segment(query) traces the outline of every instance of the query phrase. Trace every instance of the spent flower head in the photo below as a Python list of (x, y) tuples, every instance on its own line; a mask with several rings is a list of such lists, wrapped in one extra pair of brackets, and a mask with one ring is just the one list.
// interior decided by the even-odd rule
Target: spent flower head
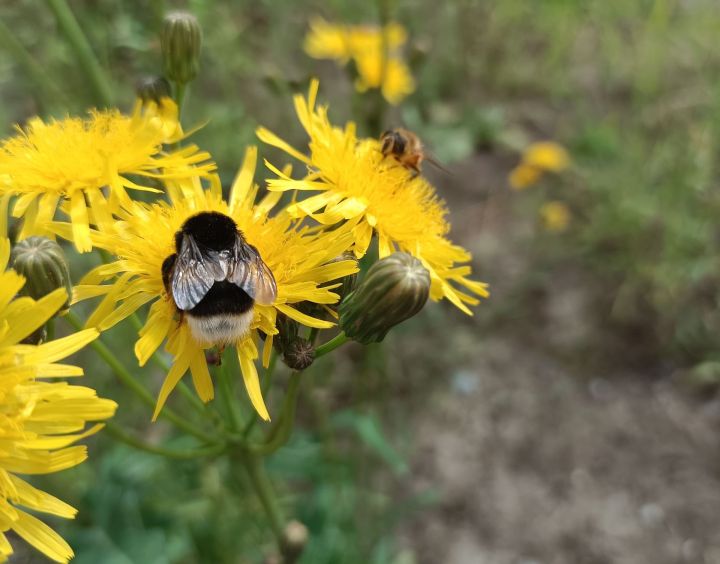
[(159, 179), (176, 179), (209, 174), (215, 167), (208, 154), (191, 145), (175, 150), (166, 150), (162, 144), (176, 141), (182, 136), (177, 117), (177, 106), (167, 97), (158, 102), (138, 101), (131, 116), (121, 114), (118, 110), (94, 111), (85, 119), (73, 117), (45, 122), (38, 118), (31, 119), (25, 128), (17, 127), (17, 134), (0, 144), (0, 194), (17, 195), (13, 210), (13, 216), (25, 218), (20, 238), (35, 234), (45, 234), (45, 226), (53, 219), (60, 204), (71, 220), (73, 229), (72, 239), (79, 251), (84, 252), (92, 249), (89, 236), (90, 224), (106, 226), (113, 224), (112, 214), (121, 203), (129, 200), (127, 189), (159, 192), (155, 185)]
[(304, 178), (294, 179), (267, 163), (278, 177), (268, 182), (271, 191), (301, 190), (315, 194), (288, 207), (288, 212), (296, 218), (309, 217), (328, 227), (344, 222), (351, 226), (355, 237), (354, 252), (359, 257), (366, 253), (373, 235), (377, 236), (380, 259), (397, 251), (407, 252), (420, 260), (431, 276), (430, 298), (436, 300), (446, 298), (467, 314), (472, 314), (467, 306), (479, 303), (478, 297), (488, 297), (486, 284), (471, 280), (470, 255), (465, 249), (452, 243), (447, 237), (450, 227), (446, 219), (447, 209), (444, 201), (438, 197), (433, 186), (421, 176), (412, 174), (393, 159), (384, 157), (378, 139), (357, 138), (355, 124), (350, 122), (342, 129), (330, 123), (325, 106), (314, 107), (319, 83), (313, 80), (307, 99), (299, 95), (295, 97), (295, 107), (300, 121), (309, 137), (309, 155), (297, 150), (264, 127), (257, 132), (260, 139), (287, 152), (307, 165), (308, 173)]
[(37, 346), (18, 344), (40, 327), (61, 308), (68, 296), (63, 288), (58, 288), (37, 301), (29, 297), (15, 297), (22, 289), (25, 279), (15, 272), (6, 270), (10, 253), (9, 240), (0, 238), (0, 560), (8, 557), (14, 552), (5, 533), (10, 530), (56, 562), (67, 562), (73, 555), (72, 549), (56, 532), (27, 510), (65, 518), (74, 518), (76, 510), (59, 499), (30, 485), (22, 476), (54, 473), (78, 465), (87, 458), (87, 448), (72, 444), (102, 429), (100, 423), (86, 429), (86, 422), (106, 420), (113, 415), (117, 406), (113, 401), (99, 398), (93, 389), (57, 381), (57, 377), (76, 377), (82, 375), (83, 369), (59, 362), (96, 338), (99, 333), (94, 329), (88, 329)]
[[(199, 179), (166, 182), (170, 201), (151, 204), (132, 202), (118, 213), (118, 221), (104, 229), (90, 231), (92, 244), (117, 256), (117, 261), (96, 268), (87, 275), (76, 289), (76, 299), (105, 296), (87, 323), (105, 330), (133, 313), (145, 304), (152, 303), (134, 352), (142, 366), (164, 342), (174, 361), (161, 389), (154, 417), (158, 415), (169, 394), (189, 369), (196, 391), (203, 402), (212, 399), (214, 392), (204, 350), (214, 345), (198, 338), (166, 290), (163, 278), (163, 264), (176, 250), (176, 234), (188, 219), (202, 212), (217, 212), (233, 219), (249, 244), (254, 246), (273, 275), (277, 285), (277, 297), (272, 305), (254, 305), (252, 321), (248, 332), (234, 343), (249, 398), (263, 419), (269, 418), (261, 393), (254, 361), (257, 357), (260, 334), (265, 336), (263, 363), (268, 364), (278, 312), (308, 327), (327, 328), (333, 323), (304, 314), (294, 305), (304, 302), (326, 305), (335, 303), (339, 298), (326, 284), (358, 271), (355, 261), (332, 261), (351, 246), (353, 237), (349, 228), (329, 233), (303, 226), (283, 211), (271, 216), (282, 194), (272, 192), (257, 202), (258, 187), (253, 182), (257, 151), (253, 148), (248, 151), (242, 167), (234, 182), (228, 201), (223, 200), (219, 179), (215, 178), (208, 189), (203, 188)], [(55, 224), (58, 235), (69, 238), (71, 231), (67, 224)]]

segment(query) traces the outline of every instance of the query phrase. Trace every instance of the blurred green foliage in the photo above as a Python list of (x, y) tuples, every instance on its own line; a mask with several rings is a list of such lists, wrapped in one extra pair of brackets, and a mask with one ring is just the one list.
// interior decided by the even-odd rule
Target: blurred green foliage
[[(392, 3), (394, 18), (408, 28), (410, 39), (407, 55), (418, 83), (417, 92), (387, 116), (388, 123), (402, 122), (420, 134), (440, 160), (448, 164), (492, 150), (502, 171), (530, 139), (552, 138), (566, 145), (574, 157), (573, 171), (561, 180), (550, 180), (526, 200), (561, 199), (569, 203), (575, 217), (570, 232), (542, 237), (534, 244), (539, 272), (548, 261), (573, 261), (593, 274), (612, 321), (650, 334), (661, 352), (694, 369), (697, 379), (718, 380), (720, 301), (718, 154), (720, 139), (720, 8), (715, 0), (502, 0), (453, 0), (441, 3), (398, 0)], [(133, 85), (140, 76), (160, 72), (158, 30), (166, 9), (188, 8), (198, 16), (205, 31), (201, 70), (187, 101), (186, 124), (209, 122), (193, 139), (215, 156), (225, 181), (231, 178), (259, 123), (297, 143), (303, 140), (288, 97), (316, 74), (321, 77), (322, 99), (331, 101), (334, 122), (352, 118), (352, 87), (341, 68), (305, 57), (301, 47), (309, 18), (317, 14), (336, 22), (374, 22), (378, 18), (374, 3), (260, 0), (253, 2), (77, 0), (69, 3), (112, 79), (114, 102), (126, 110), (133, 102)], [(362, 362), (377, 380), (330, 382), (340, 372), (325, 359), (307, 375), (322, 386), (308, 387), (300, 401), (307, 406), (290, 445), (270, 459), (270, 473), (293, 487), (281, 490), (283, 507), (310, 528), (310, 541), (302, 563), (409, 563), (413, 558), (394, 544), (393, 526), (435, 498), (433, 491), (403, 496), (395, 491), (408, 470), (403, 432), (383, 397), (385, 358), (375, 347)], [(41, 480), (81, 510), (77, 521), (57, 524), (77, 552), (77, 563), (259, 562), (273, 550), (262, 513), (238, 470), (212, 461), (170, 461), (95, 438), (89, 464)], [(97, 103), (49, 11), (38, 1), (20, 0), (0, 7), (0, 20), (44, 71), (41, 83), (3, 41), (0, 53), (1, 133), (30, 116), (76, 114)], [(168, 432), (162, 424), (150, 425), (148, 414), (106, 374), (90, 352), (82, 355), (88, 382), (121, 404), (118, 421), (152, 440)], [(108, 334), (108, 340), (131, 341), (133, 329), (123, 326)], [(157, 387), (163, 374), (148, 366), (142, 374)]]

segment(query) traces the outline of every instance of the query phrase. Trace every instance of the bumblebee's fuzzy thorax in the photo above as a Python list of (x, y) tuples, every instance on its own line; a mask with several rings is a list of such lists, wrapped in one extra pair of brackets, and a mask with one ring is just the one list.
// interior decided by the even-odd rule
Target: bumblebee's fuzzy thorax
[(237, 225), (233, 219), (219, 212), (201, 212), (187, 219), (181, 230), (176, 233), (175, 238), (176, 251), (180, 251), (183, 235), (192, 235), (197, 242), (212, 250), (219, 251), (230, 248), (234, 245), (236, 236), (238, 232)]

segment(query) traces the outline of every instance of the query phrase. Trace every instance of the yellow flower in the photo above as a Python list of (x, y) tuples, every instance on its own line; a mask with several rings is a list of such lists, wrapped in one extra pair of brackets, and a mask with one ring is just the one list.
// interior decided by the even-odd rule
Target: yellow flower
[(310, 22), (310, 30), (305, 38), (304, 47), (305, 52), (311, 57), (318, 59), (330, 59), (337, 60), (345, 64), (352, 56), (351, 46), (349, 38), (350, 36), (347, 26), (340, 26), (329, 23), (320, 18), (316, 18)]
[(545, 172), (560, 172), (566, 169), (570, 163), (570, 159), (566, 150), (560, 145), (551, 141), (533, 143), (526, 149), (523, 158), (523, 164), (535, 167)]
[(415, 84), (409, 69), (399, 54), (399, 49), (407, 42), (407, 31), (398, 23), (390, 23), (383, 29), (372, 26), (353, 26), (335, 25), (318, 18), (311, 21), (311, 29), (306, 37), (304, 47), (307, 54), (313, 58), (337, 60), (342, 66), (352, 59), (359, 74), (354, 86), (360, 93), (372, 88), (380, 88), (383, 95), (394, 106), (415, 90)]
[(82, 376), (82, 369), (58, 362), (78, 350), (97, 337), (98, 331), (89, 329), (38, 346), (17, 344), (45, 323), (65, 303), (66, 293), (61, 288), (37, 301), (27, 297), (13, 299), (24, 283), (24, 278), (12, 271), (6, 271), (10, 249), (8, 239), (0, 239), (0, 559), (4, 560), (14, 552), (5, 534), (9, 529), (54, 561), (67, 562), (73, 555), (72, 549), (58, 534), (26, 509), (72, 519), (77, 511), (57, 498), (32, 486), (20, 476), (52, 473), (75, 466), (87, 458), (86, 446), (70, 446), (77, 441), (98, 431), (102, 424), (85, 429), (86, 422), (103, 420), (112, 416), (117, 406), (113, 401), (98, 398), (93, 389), (45, 379)]
[[(279, 177), (268, 182), (270, 191), (305, 190), (318, 193), (288, 207), (288, 212), (298, 218), (309, 216), (324, 225), (331, 226), (343, 221), (352, 226), (355, 239), (354, 250), (357, 256), (365, 255), (373, 235), (377, 235), (381, 259), (398, 249), (419, 258), (431, 274), (431, 298), (435, 300), (446, 298), (463, 311), (472, 314), (465, 304), (474, 305), (480, 302), (475, 296), (488, 297), (486, 284), (470, 280), (470, 253), (446, 239), (450, 227), (445, 218), (447, 211), (444, 201), (438, 198), (433, 187), (421, 176), (414, 176), (392, 159), (383, 158), (379, 142), (374, 139), (357, 139), (353, 122), (341, 129), (332, 125), (328, 120), (326, 107), (314, 108), (319, 84), (313, 80), (307, 101), (303, 96), (295, 96), (295, 106), (301, 123), (310, 137), (308, 156), (295, 149), (265, 128), (258, 129), (257, 134), (262, 141), (284, 150), (307, 165), (309, 173), (304, 179), (293, 179), (266, 163)], [(465, 287), (470, 293), (462, 292), (457, 286)]]
[[(302, 226), (285, 213), (269, 215), (280, 199), (280, 193), (270, 193), (256, 204), (258, 189), (253, 180), (257, 154), (255, 148), (251, 148), (233, 185), (228, 202), (223, 199), (219, 179), (215, 177), (209, 189), (202, 189), (199, 179), (166, 182), (171, 201), (152, 204), (133, 202), (117, 213), (119, 221), (105, 230), (92, 230), (90, 234), (93, 245), (117, 255), (117, 261), (96, 268), (87, 275), (76, 289), (76, 299), (105, 295), (103, 300), (88, 320), (87, 324), (105, 330), (130, 315), (144, 304), (152, 302), (146, 323), (135, 346), (135, 353), (142, 366), (166, 339), (166, 348), (174, 357), (173, 365), (162, 386), (153, 418), (157, 416), (170, 393), (189, 368), (197, 394), (205, 403), (213, 398), (214, 392), (204, 352), (212, 345), (195, 341), (188, 325), (165, 290), (161, 272), (163, 261), (175, 252), (175, 235), (187, 219), (203, 211), (219, 212), (232, 218), (251, 245), (255, 246), (277, 282), (277, 299), (272, 306), (254, 305), (254, 318), (248, 334), (235, 345), (247, 392), (258, 413), (265, 419), (270, 419), (261, 394), (255, 362), (260, 333), (266, 335), (262, 362), (267, 365), (272, 347), (272, 337), (277, 331), (275, 323), (278, 311), (309, 327), (327, 328), (334, 324), (304, 314), (292, 305), (301, 303), (332, 304), (339, 298), (326, 283), (357, 272), (355, 261), (331, 262), (352, 245), (353, 234), (349, 229), (328, 233)], [(68, 238), (71, 234), (68, 224), (55, 224), (55, 233)]]
[(570, 162), (570, 158), (566, 150), (560, 145), (551, 141), (544, 141), (530, 144), (523, 154), (521, 163), (511, 171), (509, 178), (510, 186), (518, 191), (536, 184), (546, 172), (558, 173), (568, 168)]
[(543, 225), (548, 231), (559, 232), (566, 230), (570, 222), (571, 216), (571, 212), (565, 203), (558, 201), (550, 201), (542, 205), (539, 212)]
[[(13, 216), (26, 219), (21, 238), (31, 234), (45, 234), (45, 225), (54, 218), (59, 203), (67, 202), (63, 209), (71, 218), (75, 245), (80, 252), (90, 251), (89, 224), (109, 226), (112, 222), (112, 213), (120, 203), (128, 200), (127, 189), (159, 191), (152, 186), (157, 179), (170, 178), (174, 179), (209, 173), (215, 168), (208, 154), (191, 145), (172, 151), (164, 151), (163, 144), (183, 137), (177, 119), (177, 106), (167, 97), (159, 105), (153, 102), (142, 104), (138, 102), (131, 116), (122, 115), (118, 110), (92, 111), (87, 119), (69, 117), (62, 120), (46, 123), (38, 118), (31, 119), (25, 129), (18, 127), (18, 135), (4, 141), (0, 148), (0, 194), (8, 193), (19, 196), (13, 208)], [(149, 181), (139, 185), (135, 177), (143, 177)]]
[(537, 183), (542, 175), (542, 170), (534, 166), (524, 164), (520, 164), (511, 171), (509, 178), (509, 182), (511, 187), (517, 190), (521, 190), (531, 186)]
[(375, 52), (368, 52), (357, 55), (355, 59), (359, 76), (355, 83), (356, 91), (363, 92), (370, 88), (380, 88), (383, 95), (390, 104), (396, 105), (415, 90), (415, 84), (409, 69), (400, 58), (393, 56), (387, 59), (384, 70), (382, 57), (378, 56)]

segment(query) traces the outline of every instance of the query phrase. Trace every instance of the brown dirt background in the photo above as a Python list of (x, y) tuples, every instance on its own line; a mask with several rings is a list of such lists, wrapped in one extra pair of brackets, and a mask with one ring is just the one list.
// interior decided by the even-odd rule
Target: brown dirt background
[[(390, 371), (396, 375), (396, 395), (410, 389), (407, 425), (412, 434), (411, 470), (406, 495), (436, 489), (440, 500), (404, 523), (400, 532), (400, 543), (418, 564), (563, 564), (720, 563), (720, 458), (717, 451), (720, 400), (680, 385), (673, 370), (660, 358), (632, 353), (643, 347), (641, 335), (618, 334), (597, 318), (598, 303), (602, 304), (602, 290), (584, 273), (569, 268), (547, 273), (545, 287), (535, 292), (529, 303), (512, 303), (518, 294), (512, 291), (531, 277), (533, 217), (522, 218), (514, 210), (517, 196), (504, 186), (508, 163), (482, 155), (457, 167), (455, 178), (437, 179), (452, 211), (453, 238), (473, 252), (478, 277), (491, 283), (492, 298), (469, 320), (444, 307), (442, 314), (459, 328), (455, 331), (433, 330), (432, 314), (425, 314), (426, 331), (413, 335)], [(427, 365), (427, 331), (431, 333), (435, 361)]]

